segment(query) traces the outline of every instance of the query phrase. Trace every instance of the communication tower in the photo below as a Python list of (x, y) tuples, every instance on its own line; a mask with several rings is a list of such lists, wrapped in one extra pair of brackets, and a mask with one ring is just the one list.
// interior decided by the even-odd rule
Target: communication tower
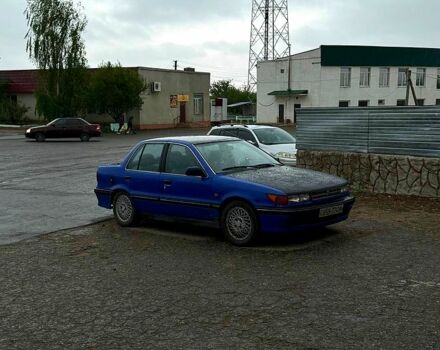
[(256, 67), (258, 62), (264, 60), (272, 60), (289, 55), (290, 51), (288, 12), (288, 0), (252, 0), (252, 14), (250, 40), (248, 71), (248, 87), (255, 92), (257, 79), (256, 74)]

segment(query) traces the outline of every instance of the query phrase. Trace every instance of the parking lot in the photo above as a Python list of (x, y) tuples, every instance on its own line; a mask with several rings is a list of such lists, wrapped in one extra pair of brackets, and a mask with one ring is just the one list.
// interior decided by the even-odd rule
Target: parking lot
[(179, 129), (177, 130), (143, 132), (135, 135), (105, 135), (100, 138), (92, 138), (90, 142), (80, 142), (79, 139), (51, 140), (41, 143), (25, 139), (24, 135), (18, 135), (12, 132), (0, 134), (0, 146), (2, 157), (0, 168), (0, 200), (2, 207), (0, 214), (0, 244), (16, 241), (43, 233), (52, 232), (61, 229), (83, 225), (107, 217), (111, 212), (98, 207), (94, 191), (96, 184), (96, 168), (100, 163), (118, 162), (137, 141), (146, 138), (189, 133), (202, 134), (208, 131), (203, 129), (190, 130)]
[[(438, 349), (440, 342), (440, 216), (440, 201), (430, 199), (359, 194), (349, 220), (327, 228), (291, 236), (267, 237), (255, 247), (237, 248), (225, 242), (218, 231), (195, 226), (145, 221), (136, 228), (120, 228), (111, 220), (85, 225), (95, 220), (106, 218), (110, 213), (97, 207), (93, 192), (97, 163), (118, 161), (137, 140), (177, 131), (167, 131), (132, 136), (114, 135), (86, 143), (76, 141), (35, 143), (20, 136), (0, 137), (3, 161), (0, 169), (1, 231), (3, 244), (26, 237), (30, 239), (0, 246), (0, 348), (11, 349), (236, 349)], [(86, 225), (64, 231), (58, 229)]]

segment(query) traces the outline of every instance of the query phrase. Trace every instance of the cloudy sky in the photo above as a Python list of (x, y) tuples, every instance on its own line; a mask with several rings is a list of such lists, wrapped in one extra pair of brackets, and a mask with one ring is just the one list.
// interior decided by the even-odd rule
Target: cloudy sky
[[(197, 70), (211, 72), (211, 80), (230, 79), (238, 86), (247, 82), (247, 72), (252, 0), (81, 0), (88, 22), (85, 36), (88, 64), (94, 68), (104, 61), (120, 62), (124, 66), (144, 66), (162, 68), (172, 68), (173, 60), (177, 60), (180, 68), (191, 66)], [(438, 19), (440, 12), (440, 0), (289, 0), (290, 39), (293, 53), (315, 48), (322, 44), (384, 45), (396, 46), (440, 47), (440, 25)], [(0, 0), (0, 69), (17, 69), (34, 68), (25, 51), (26, 22), (23, 13), (26, 6), (26, 0)]]

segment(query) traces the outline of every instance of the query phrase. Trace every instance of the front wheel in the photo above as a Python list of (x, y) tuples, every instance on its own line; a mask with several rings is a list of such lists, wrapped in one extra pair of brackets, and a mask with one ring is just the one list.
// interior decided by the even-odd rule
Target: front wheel
[(113, 210), (115, 218), (119, 225), (125, 227), (134, 225), (136, 221), (137, 216), (135, 212), (135, 209), (131, 200), (129, 196), (125, 193), (121, 192), (116, 195), (113, 202)]
[(235, 245), (242, 246), (248, 245), (255, 241), (258, 234), (259, 228), (258, 220), (254, 210), (249, 204), (241, 201), (233, 201), (226, 206), (222, 212), (221, 217), (221, 227), (224, 235), (227, 240)]
[(42, 133), (40, 132), (35, 135), (35, 139), (37, 142), (41, 142), (45, 141), (45, 135)]

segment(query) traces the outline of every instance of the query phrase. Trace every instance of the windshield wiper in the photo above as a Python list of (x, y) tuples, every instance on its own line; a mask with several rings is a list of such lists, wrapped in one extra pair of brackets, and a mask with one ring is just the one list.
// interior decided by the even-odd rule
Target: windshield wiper
[(230, 167), (227, 167), (222, 169), (221, 171), (235, 170), (239, 170), (243, 169), (243, 170), (247, 169), (251, 169), (255, 167), (252, 166), (234, 166)]
[(224, 168), (223, 167), (222, 171), (235, 170), (239, 170), (254, 169), (258, 169), (262, 168), (271, 167), (275, 166), (275, 164), (267, 163), (264, 163), (260, 164), (243, 166), (235, 166)]

